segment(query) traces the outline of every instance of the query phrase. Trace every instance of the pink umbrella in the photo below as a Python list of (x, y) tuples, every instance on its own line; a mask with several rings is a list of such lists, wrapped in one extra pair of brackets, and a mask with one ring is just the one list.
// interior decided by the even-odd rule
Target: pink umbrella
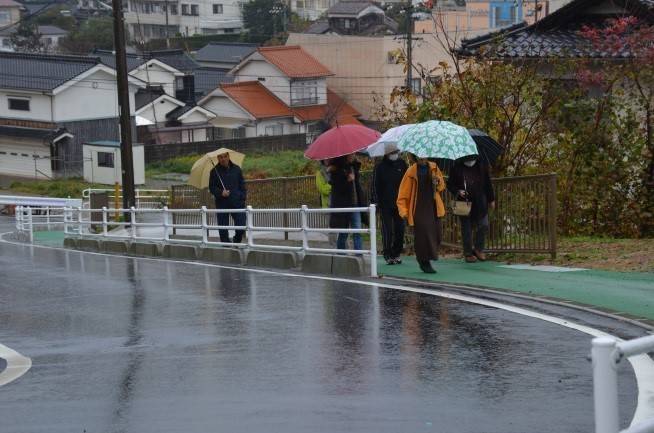
[(321, 134), (307, 149), (303, 155), (307, 158), (317, 160), (328, 159), (360, 151), (376, 141), (382, 135), (377, 131), (362, 125), (341, 125), (333, 128)]

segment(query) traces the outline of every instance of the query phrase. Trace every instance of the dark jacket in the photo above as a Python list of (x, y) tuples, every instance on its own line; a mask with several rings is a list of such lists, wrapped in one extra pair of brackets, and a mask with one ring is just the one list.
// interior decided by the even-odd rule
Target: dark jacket
[(372, 172), (371, 195), (371, 203), (375, 204), (382, 210), (397, 210), (397, 199), (399, 186), (408, 167), (404, 159), (399, 158), (395, 161), (391, 161), (386, 155), (382, 160), (376, 164)]
[(455, 199), (459, 199), (458, 194), (458, 190), (466, 190), (468, 194), (468, 198), (472, 203), (470, 218), (482, 218), (488, 214), (488, 203), (495, 201), (494, 191), (488, 169), (485, 163), (477, 156), (475, 165), (471, 167), (466, 166), (463, 162), (457, 161), (450, 170), (448, 179), (446, 184), (449, 192), (453, 195)]
[[(209, 180), (209, 190), (215, 198), (215, 205), (217, 209), (241, 209), (245, 208), (245, 202), (247, 198), (247, 187), (240, 167), (230, 161), (227, 167), (217, 164), (211, 172)], [(230, 190), (230, 195), (226, 197), (221, 196), (224, 189)]]
[[(355, 160), (351, 163), (347, 163), (346, 157), (339, 157), (334, 160), (333, 168), (330, 172), (330, 184), (332, 185), (331, 208), (363, 207), (368, 205), (366, 196), (361, 185), (359, 172), (361, 163)], [(349, 217), (348, 213), (330, 213), (330, 228), (349, 228)], [(352, 183), (348, 181), (348, 176), (352, 171), (355, 175), (355, 179)], [(363, 223), (367, 224), (364, 219)]]

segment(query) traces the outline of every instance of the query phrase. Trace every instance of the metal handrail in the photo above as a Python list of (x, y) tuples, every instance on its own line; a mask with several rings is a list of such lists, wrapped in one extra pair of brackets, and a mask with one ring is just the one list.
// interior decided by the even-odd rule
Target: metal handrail
[(623, 358), (635, 356), (645, 356), (650, 352), (654, 352), (654, 335), (618, 342), (615, 338), (607, 337), (597, 337), (592, 340), (592, 362), (594, 391), (595, 433), (654, 433), (654, 417), (644, 421), (634, 420), (635, 424), (624, 430), (620, 431), (619, 424), (618, 383), (618, 375), (617, 368)]

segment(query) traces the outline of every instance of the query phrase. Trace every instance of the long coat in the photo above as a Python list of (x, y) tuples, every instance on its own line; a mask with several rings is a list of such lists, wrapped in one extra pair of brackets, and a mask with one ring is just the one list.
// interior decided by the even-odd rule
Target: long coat
[[(230, 160), (228, 166), (224, 167), (219, 164), (212, 169), (209, 180), (209, 190), (215, 198), (215, 203), (216, 209), (241, 209), (245, 208), (245, 202), (247, 198), (247, 188), (241, 168)], [(230, 195), (226, 197), (222, 197), (222, 193), (225, 189), (230, 191)]]
[[(409, 226), (414, 227), (414, 215), (416, 207), (418, 176), (417, 172), (418, 168), (417, 163), (413, 163), (407, 170), (400, 184), (397, 201), (397, 205), (399, 214), (402, 218), (406, 218)], [(430, 179), (433, 181), (438, 178), (438, 184), (433, 192), (436, 205), (436, 217), (441, 217), (445, 216), (445, 207), (441, 195), (441, 191), (445, 189), (445, 185), (442, 174), (436, 163), (428, 161)]]
[(466, 166), (463, 162), (457, 162), (450, 171), (447, 183), (448, 191), (457, 199), (459, 190), (466, 190), (468, 193), (468, 197), (472, 204), (471, 211), (469, 217), (476, 219), (482, 218), (486, 216), (488, 212), (488, 203), (495, 201), (495, 196), (488, 168), (481, 158), (477, 158), (477, 162), (471, 167)]
[[(330, 183), (332, 187), (331, 196), (331, 208), (337, 208), (360, 207), (367, 206), (367, 199), (364, 193), (360, 180), (359, 172), (361, 164), (358, 160), (349, 164), (335, 165), (331, 172)], [(330, 213), (330, 228), (348, 228), (350, 221), (349, 213)], [(353, 182), (348, 181), (349, 172), (354, 172), (355, 178)], [(362, 216), (367, 216), (367, 213), (363, 213)], [(362, 223), (367, 224), (364, 218)]]

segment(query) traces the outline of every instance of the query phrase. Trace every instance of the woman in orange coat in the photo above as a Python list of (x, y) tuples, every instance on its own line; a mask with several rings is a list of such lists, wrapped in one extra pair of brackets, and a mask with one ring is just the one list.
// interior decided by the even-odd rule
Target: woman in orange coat
[(427, 273), (436, 273), (429, 261), (438, 259), (438, 252), (442, 238), (443, 226), (442, 219), (445, 215), (445, 209), (440, 191), (445, 190), (445, 185), (441, 171), (435, 163), (429, 161), (425, 158), (421, 158), (411, 155), (413, 163), (406, 172), (400, 184), (397, 201), (399, 215), (407, 221), (407, 225), (413, 229), (415, 255), (421, 270)]

